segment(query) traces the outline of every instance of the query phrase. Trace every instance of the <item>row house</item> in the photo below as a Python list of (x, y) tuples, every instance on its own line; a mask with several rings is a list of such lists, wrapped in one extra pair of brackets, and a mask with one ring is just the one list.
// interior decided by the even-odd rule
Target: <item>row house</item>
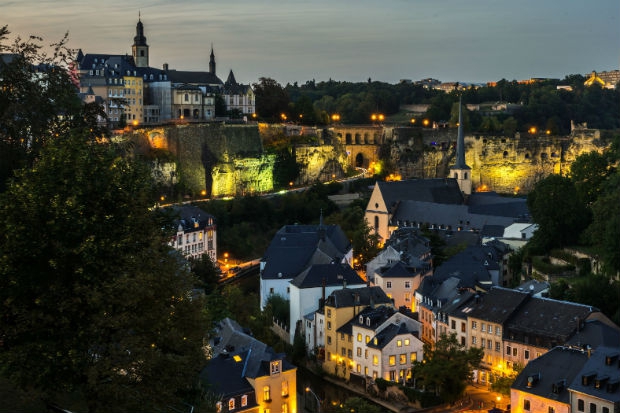
[(348, 379), (353, 368), (353, 340), (351, 331), (339, 330), (368, 307), (388, 306), (393, 308), (392, 300), (378, 287), (365, 287), (355, 289), (345, 288), (334, 291), (326, 298), (322, 312), (317, 312), (317, 318), (323, 317), (325, 344), (324, 349), (318, 348), (319, 359), (324, 359), (323, 367), (328, 373)]
[(173, 206), (172, 211), (176, 214), (176, 218), (173, 223), (176, 229), (175, 234), (169, 244), (180, 251), (185, 257), (192, 258), (199, 258), (205, 254), (209, 256), (213, 263), (217, 263), (217, 235), (215, 217), (207, 213), (200, 208), (189, 205)]
[(414, 363), (423, 359), (423, 343), (419, 338), (420, 323), (406, 314), (401, 313), (390, 307), (385, 306), (375, 308), (369, 307), (365, 309), (341, 329), (351, 330), (353, 347), (351, 375), (364, 380), (380, 378), (391, 381), (404, 383), (412, 377), (412, 368)]
[(587, 350), (564, 347), (555, 347), (528, 364), (517, 377), (511, 387), (510, 403), (512, 412), (521, 413), (539, 412), (558, 413), (612, 413), (620, 411), (620, 348), (617, 344), (612, 347), (601, 346), (596, 349)]

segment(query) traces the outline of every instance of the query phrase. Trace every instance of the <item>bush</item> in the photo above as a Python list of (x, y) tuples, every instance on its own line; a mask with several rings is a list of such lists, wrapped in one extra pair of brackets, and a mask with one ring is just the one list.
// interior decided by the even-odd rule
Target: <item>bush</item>
[(571, 264), (567, 265), (555, 265), (550, 263), (548, 257), (543, 257), (537, 256), (533, 258), (532, 263), (533, 267), (537, 272), (549, 275), (561, 275), (567, 272), (575, 271), (575, 266)]

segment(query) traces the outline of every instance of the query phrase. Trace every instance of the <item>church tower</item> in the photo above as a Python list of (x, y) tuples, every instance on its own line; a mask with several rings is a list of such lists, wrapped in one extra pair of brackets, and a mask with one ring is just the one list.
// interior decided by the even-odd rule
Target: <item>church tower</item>
[(458, 129), (456, 153), (456, 163), (450, 169), (451, 177), (456, 179), (460, 189), (464, 195), (470, 195), (472, 190), (471, 169), (465, 162), (465, 150), (463, 126), (462, 115), (462, 103), (460, 98), (459, 103), (459, 112)]
[(136, 27), (136, 35), (134, 38), (134, 43), (132, 46), (132, 51), (134, 62), (137, 67), (149, 67), (149, 47), (146, 42), (146, 38), (144, 35), (144, 28), (139, 16), (139, 20)]
[(209, 73), (210, 73), (215, 76), (216, 74), (216, 66), (213, 48), (213, 45), (211, 45), (211, 49), (209, 65)]

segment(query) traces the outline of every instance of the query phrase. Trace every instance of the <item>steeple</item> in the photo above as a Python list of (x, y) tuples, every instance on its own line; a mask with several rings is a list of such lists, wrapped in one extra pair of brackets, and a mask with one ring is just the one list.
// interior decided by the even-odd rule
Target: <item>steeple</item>
[(146, 42), (146, 38), (144, 35), (144, 29), (141, 20), (139, 11), (139, 18), (138, 22), (136, 26), (136, 35), (134, 38), (134, 43), (132, 46), (132, 53), (134, 61), (136, 67), (148, 67), (149, 63), (149, 47)]
[(459, 115), (456, 154), (456, 162), (451, 168), (451, 174), (457, 181), (462, 193), (470, 196), (472, 187), (471, 176), (471, 168), (465, 163), (465, 150), (464, 137), (462, 113), (462, 100), (460, 97), (459, 102)]
[(209, 65), (209, 73), (210, 73), (215, 76), (216, 74), (216, 66), (214, 53), (213, 48), (213, 44), (211, 44), (211, 49)]

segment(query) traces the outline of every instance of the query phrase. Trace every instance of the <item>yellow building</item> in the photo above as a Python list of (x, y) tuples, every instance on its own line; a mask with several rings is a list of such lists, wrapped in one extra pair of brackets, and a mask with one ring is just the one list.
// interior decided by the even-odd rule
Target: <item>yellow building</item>
[(219, 397), (216, 407), (217, 412), (288, 413), (298, 413), (296, 376), (297, 368), (285, 360), (284, 354), (277, 354), (270, 347), (247, 334), (243, 330), (234, 320), (226, 318), (218, 323), (212, 342), (210, 343), (213, 354), (201, 375), (201, 379), (210, 390)]
[(141, 77), (135, 75), (130, 71), (128, 70), (129, 75), (123, 76), (124, 86), (124, 114), (127, 125), (133, 125), (135, 126), (143, 124), (143, 118), (144, 114), (143, 111), (143, 81)]
[(392, 300), (378, 287), (365, 287), (354, 289), (344, 288), (333, 292), (327, 297), (324, 309), (325, 320), (324, 324), (325, 350), (325, 359), (323, 368), (329, 373), (349, 380), (350, 371), (354, 368), (353, 355), (353, 340), (351, 331), (341, 328), (368, 306), (393, 306)]

